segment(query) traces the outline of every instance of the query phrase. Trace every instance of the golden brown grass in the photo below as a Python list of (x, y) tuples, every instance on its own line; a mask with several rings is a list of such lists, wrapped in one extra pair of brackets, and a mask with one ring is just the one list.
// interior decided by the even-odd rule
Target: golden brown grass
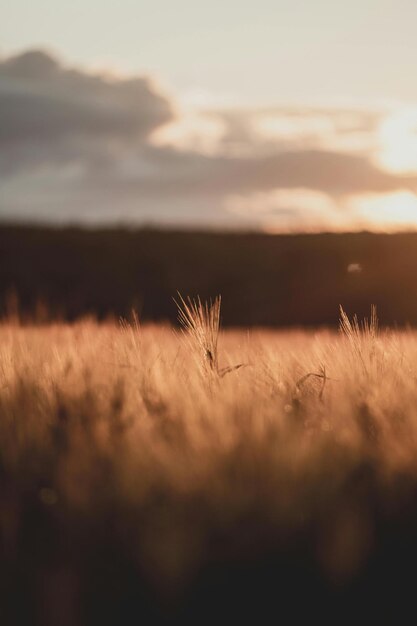
[[(54, 612), (52, 579), (64, 569), (69, 590), (61, 604), (74, 605), (84, 564), (95, 561), (86, 546), (115, 544), (161, 598), (177, 597), (208, 563), (268, 553), (285, 544), (296, 548), (299, 536), (307, 537), (307, 556), (325, 579), (344, 585), (364, 571), (379, 545), (378, 528), (388, 519), (403, 515), (404, 503), (412, 502), (417, 482), (417, 335), (413, 332), (378, 331), (375, 315), (364, 330), (342, 313), (342, 333), (318, 332), (227, 331), (219, 335), (219, 303), (212, 308), (182, 301), (184, 326), (214, 372), (230, 371), (226, 377), (205, 375), (185, 341), (168, 326), (101, 324), (88, 320), (72, 325), (22, 326), (5, 322), (0, 328), (0, 526), (4, 567), (23, 561), (34, 576), (44, 576), (42, 607)], [(24, 560), (21, 546), (35, 544), (43, 540), (44, 552)], [(32, 537), (30, 527), (46, 528), (40, 540)], [(233, 365), (241, 362), (251, 365), (232, 372)]]

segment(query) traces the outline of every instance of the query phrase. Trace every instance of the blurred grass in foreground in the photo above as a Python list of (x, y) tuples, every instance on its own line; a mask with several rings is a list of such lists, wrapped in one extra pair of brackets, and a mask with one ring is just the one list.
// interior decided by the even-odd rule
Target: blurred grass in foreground
[(363, 331), (345, 318), (345, 333), (228, 331), (219, 336), (218, 369), (230, 368), (226, 377), (210, 373), (192, 349), (170, 327), (102, 324), (87, 319), (74, 325), (22, 326), (12, 320), (0, 326), (0, 610), (3, 624), (80, 626), (92, 624), (198, 624), (281, 621), (288, 625), (314, 617), (324, 623), (394, 623), (414, 609), (414, 577), (408, 573), (417, 556), (417, 334), (411, 332), (372, 332), (372, 324)]

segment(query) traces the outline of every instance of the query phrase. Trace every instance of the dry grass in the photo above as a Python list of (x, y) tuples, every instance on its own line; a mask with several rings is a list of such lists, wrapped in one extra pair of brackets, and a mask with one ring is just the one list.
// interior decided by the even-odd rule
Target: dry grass
[(179, 293), (178, 314), (178, 320), (192, 350), (196, 349), (197, 354), (201, 357), (204, 365), (208, 364), (208, 369), (213, 372), (218, 373), (218, 340), (220, 328), (220, 319), (221, 297), (217, 296), (214, 300), (203, 304), (198, 296), (197, 301), (187, 298), (187, 302)]
[[(16, 621), (11, 623), (52, 624), (131, 623), (109, 618), (120, 610), (119, 599), (132, 608), (154, 614), (145, 601), (132, 599), (127, 590), (143, 586), (158, 605), (175, 602), (188, 593), (187, 608), (205, 589), (213, 604), (218, 582), (201, 583), (198, 593), (192, 585), (207, 571), (225, 571), (225, 563), (258, 563), (274, 557), (273, 575), (290, 598), (296, 587), (288, 576), (288, 558), (299, 565), (297, 583), (303, 593), (321, 594), (311, 582), (320, 579), (326, 591), (373, 574), (374, 558), (381, 558), (391, 585), (397, 552), (386, 552), (385, 532), (395, 534), (405, 519), (414, 520), (417, 474), (417, 334), (377, 330), (376, 316), (363, 328), (342, 314), (342, 333), (318, 332), (229, 331), (219, 335), (220, 301), (210, 306), (182, 301), (182, 321), (206, 368), (217, 373), (231, 371), (227, 377), (204, 375), (186, 343), (168, 327), (98, 324), (89, 319), (74, 325), (27, 326), (4, 323), (0, 328), (0, 527), (2, 543), (1, 598), (11, 616), (21, 592), (36, 619)], [(267, 575), (254, 568), (253, 596), (264, 593)], [(406, 523), (411, 543), (417, 546), (417, 531)], [(250, 363), (250, 367), (231, 372), (235, 363)], [(57, 584), (61, 589), (57, 608)], [(234, 569), (233, 581), (240, 580)]]

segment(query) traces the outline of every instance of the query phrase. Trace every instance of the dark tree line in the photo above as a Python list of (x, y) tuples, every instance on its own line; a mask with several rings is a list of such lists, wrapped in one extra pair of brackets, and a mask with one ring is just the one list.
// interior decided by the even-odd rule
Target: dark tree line
[(222, 321), (227, 325), (309, 326), (337, 324), (339, 303), (349, 312), (366, 317), (372, 304), (376, 304), (383, 324), (417, 324), (417, 234), (376, 235), (372, 234), (267, 235), (250, 233), (176, 232), (172, 231), (113, 229), (84, 230), (75, 228), (62, 229), (2, 226), (0, 230), (0, 299), (2, 315), (16, 307), (16, 295), (21, 315), (35, 315), (41, 302), (48, 307), (49, 315), (73, 319), (85, 314), (127, 316), (134, 307), (143, 320), (176, 320), (176, 309), (173, 300), (177, 290), (186, 295), (199, 295), (204, 298), (221, 293), (223, 297)]

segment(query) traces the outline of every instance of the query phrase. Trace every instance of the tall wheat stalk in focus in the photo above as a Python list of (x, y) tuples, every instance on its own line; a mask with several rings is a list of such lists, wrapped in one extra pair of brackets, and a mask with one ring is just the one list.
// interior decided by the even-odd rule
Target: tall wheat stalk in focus
[(357, 342), (364, 337), (373, 340), (377, 338), (379, 327), (379, 323), (377, 313), (377, 307), (374, 305), (371, 306), (371, 317), (363, 320), (360, 324), (357, 315), (354, 315), (351, 321), (341, 305), (340, 308), (340, 328), (344, 335), (352, 342)]
[(178, 293), (179, 300), (178, 307), (178, 320), (182, 327), (192, 346), (197, 348), (205, 362), (211, 371), (218, 373), (218, 340), (220, 328), (220, 320), (221, 296), (216, 296), (213, 301), (202, 303), (199, 296), (195, 300), (188, 297), (186, 300)]
[(186, 298), (185, 300), (178, 292), (179, 302), (174, 300), (178, 308), (178, 320), (182, 327), (183, 332), (191, 349), (196, 350), (201, 356), (204, 365), (208, 371), (222, 377), (231, 372), (244, 366), (246, 364), (241, 364), (219, 368), (218, 349), (218, 343), (220, 328), (221, 295), (218, 295), (212, 300), (207, 301), (203, 303), (198, 295), (197, 299)]
[(377, 350), (377, 345), (379, 334), (379, 323), (377, 313), (377, 307), (372, 304), (370, 319), (366, 318), (360, 323), (356, 314), (351, 320), (341, 305), (340, 307), (340, 330), (348, 341), (353, 354), (361, 363), (366, 374), (369, 374), (371, 369), (376, 362)]

